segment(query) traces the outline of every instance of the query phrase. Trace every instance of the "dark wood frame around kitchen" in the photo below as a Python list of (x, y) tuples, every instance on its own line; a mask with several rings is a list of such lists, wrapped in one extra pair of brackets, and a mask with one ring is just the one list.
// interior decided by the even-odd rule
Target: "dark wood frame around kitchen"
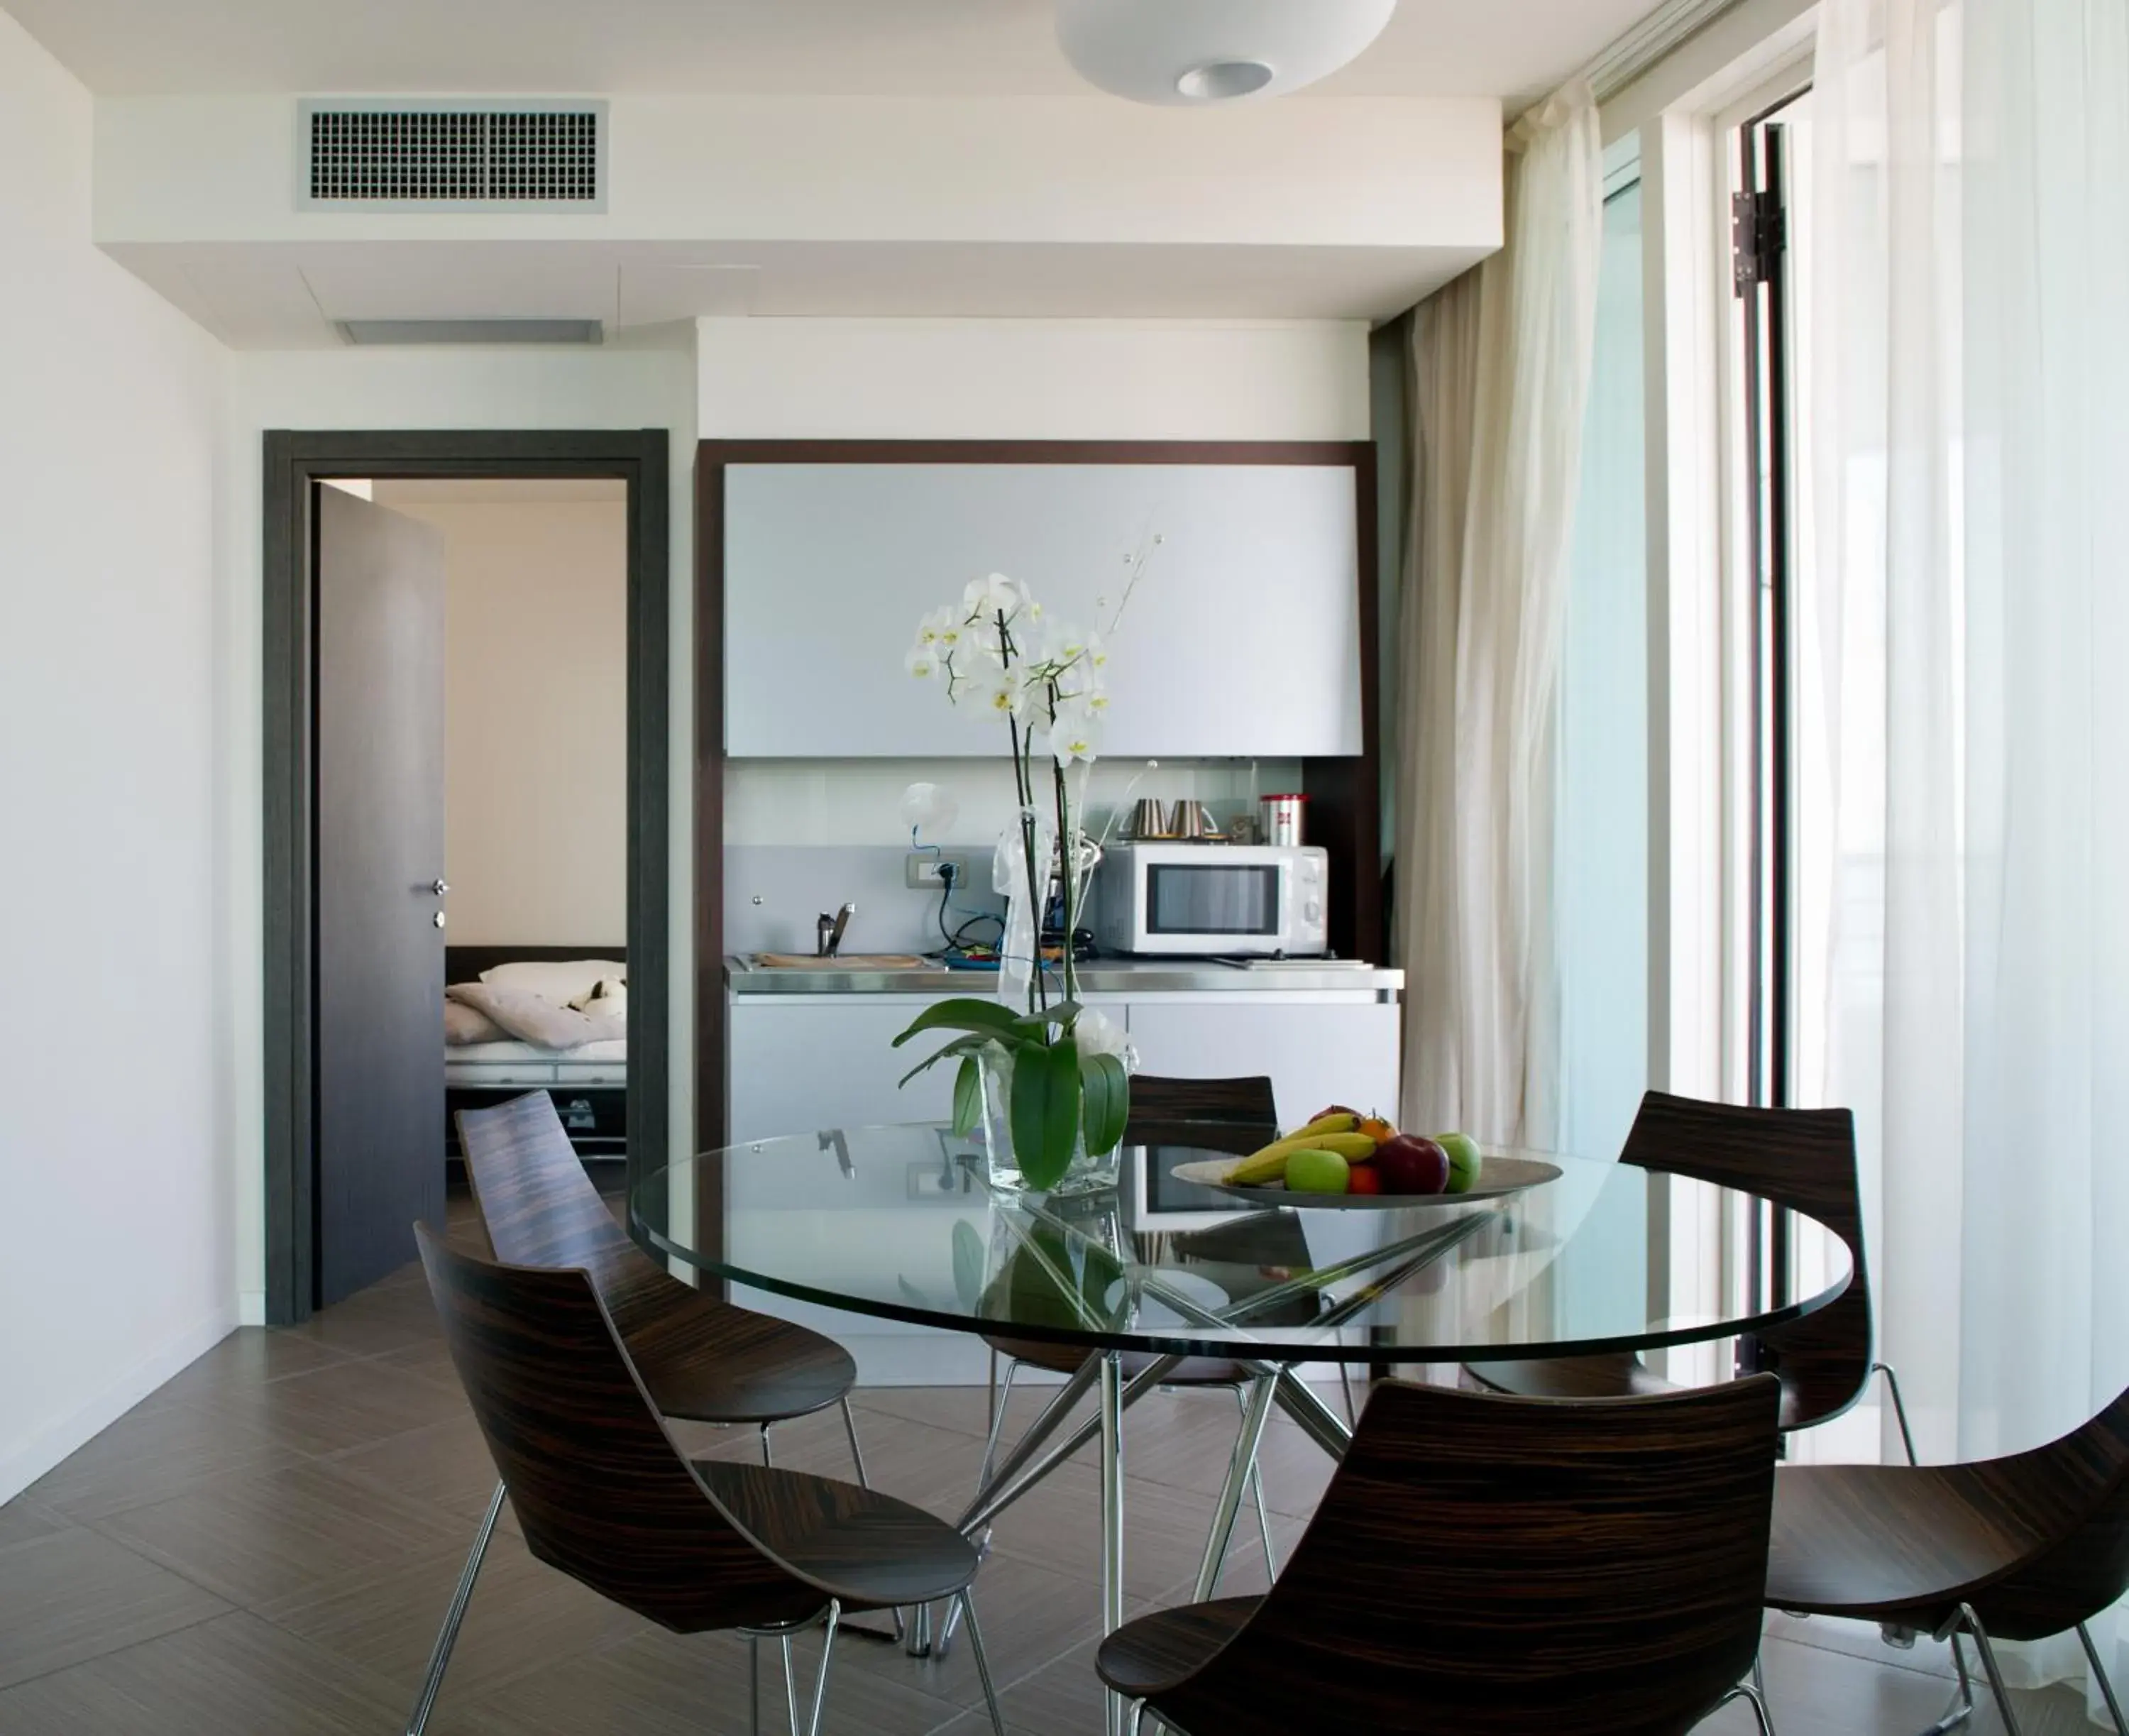
[[(1311, 799), (1308, 837), (1329, 849), (1334, 890), (1331, 944), (1340, 954), (1380, 960), (1384, 945), (1380, 853), (1381, 727), (1376, 446), (1371, 441), (1216, 442), (1047, 441), (707, 440), (698, 444), (696, 486), (694, 909), (696, 994), (695, 1147), (704, 1151), (726, 1143), (727, 1095), (724, 927), (725, 632), (724, 508), (726, 466), (736, 464), (1280, 465), (1351, 468), (1355, 487), (1363, 751), (1359, 756), (1303, 760), (1303, 786)], [(697, 1190), (704, 1246), (721, 1245), (722, 1187), (706, 1175)]]

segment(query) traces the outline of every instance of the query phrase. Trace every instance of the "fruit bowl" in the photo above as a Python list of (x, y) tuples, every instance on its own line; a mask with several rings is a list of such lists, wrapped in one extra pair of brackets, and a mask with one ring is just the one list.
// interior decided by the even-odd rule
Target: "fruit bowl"
[(1231, 1184), (1226, 1179), (1243, 1160), (1228, 1157), (1180, 1163), (1170, 1172), (1174, 1179), (1260, 1203), (1328, 1209), (1380, 1209), (1445, 1207), (1507, 1197), (1556, 1180), (1564, 1173), (1558, 1166), (1539, 1159), (1508, 1156), (1488, 1156), (1485, 1160), (1479, 1183), (1465, 1192), (1396, 1195), (1380, 1193), (1309, 1193), (1292, 1191), (1280, 1180), (1254, 1184)]

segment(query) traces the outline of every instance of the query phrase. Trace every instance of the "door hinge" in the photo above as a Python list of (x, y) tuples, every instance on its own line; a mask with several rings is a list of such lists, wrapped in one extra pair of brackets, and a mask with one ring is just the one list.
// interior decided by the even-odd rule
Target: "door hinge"
[(1739, 297), (1772, 279), (1779, 257), (1786, 247), (1786, 212), (1776, 195), (1767, 191), (1733, 194), (1733, 289)]

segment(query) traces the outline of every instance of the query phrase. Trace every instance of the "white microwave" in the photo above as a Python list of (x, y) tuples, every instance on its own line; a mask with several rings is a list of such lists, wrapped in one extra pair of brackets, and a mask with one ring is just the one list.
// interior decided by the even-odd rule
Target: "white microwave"
[(1107, 851), (1095, 873), (1093, 926), (1097, 943), (1104, 951), (1141, 955), (1320, 956), (1327, 951), (1327, 851), (1318, 847), (1141, 842), (1117, 846)]

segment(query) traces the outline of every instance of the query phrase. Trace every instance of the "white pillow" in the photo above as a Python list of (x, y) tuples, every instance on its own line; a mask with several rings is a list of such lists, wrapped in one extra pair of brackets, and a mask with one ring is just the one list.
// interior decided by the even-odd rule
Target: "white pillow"
[(573, 999), (569, 1004), (574, 1009), (588, 1013), (603, 1013), (617, 1019), (626, 1019), (627, 1009), (627, 991), (625, 981), (619, 978), (607, 977), (601, 980), (592, 990)]
[(512, 961), (480, 972), (480, 980), (491, 985), (527, 991), (563, 1006), (591, 992), (603, 978), (626, 978), (626, 966), (613, 960), (589, 959), (573, 961)]

